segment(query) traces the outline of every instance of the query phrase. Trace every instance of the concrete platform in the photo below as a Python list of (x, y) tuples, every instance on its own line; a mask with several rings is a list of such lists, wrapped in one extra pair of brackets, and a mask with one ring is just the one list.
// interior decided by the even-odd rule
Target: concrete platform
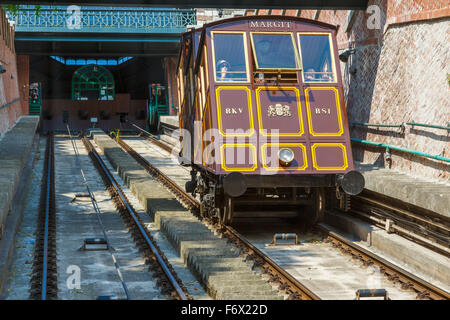
[(365, 188), (371, 191), (379, 193), (422, 208), (432, 211), (450, 219), (450, 184), (443, 183), (412, 177), (400, 172), (397, 172), (391, 169), (378, 167), (372, 164), (359, 163), (355, 162), (355, 168), (363, 173), (366, 183)]
[(0, 141), (0, 240), (6, 227), (5, 223), (11, 204), (11, 202), (17, 189), (20, 176), (31, 151), (36, 132), (39, 122), (39, 116), (22, 116), (17, 122), (12, 129), (5, 133), (3, 137)]
[[(41, 189), (41, 182), (44, 158), (40, 155), (45, 154), (46, 138), (36, 136), (31, 150), (20, 177), (18, 185), (10, 205), (10, 209), (5, 221), (5, 230), (0, 243), (0, 299), (4, 299), (2, 295), (12, 293), (16, 299), (25, 291), (28, 298), (30, 287), (30, 281), (22, 277), (19, 282), (14, 282), (9, 278), (13, 272), (31, 275), (32, 271), (31, 257), (34, 252), (34, 248), (35, 238), (33, 234), (35, 230)], [(20, 255), (23, 259), (16, 259)]]

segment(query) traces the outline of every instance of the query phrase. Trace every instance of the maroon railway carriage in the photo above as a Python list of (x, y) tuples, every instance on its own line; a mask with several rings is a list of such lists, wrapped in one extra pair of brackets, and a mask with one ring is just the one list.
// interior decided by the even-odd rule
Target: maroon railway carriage
[(182, 147), (180, 154), (183, 164), (191, 166), (192, 181), (186, 184), (187, 191), (200, 195), (202, 202), (202, 214), (219, 218), (222, 223), (230, 224), (235, 211), (240, 211), (251, 205), (254, 210), (295, 210), (313, 224), (322, 218), (326, 199), (337, 196), (344, 204), (349, 194), (358, 194), (364, 188), (364, 180), (361, 174), (354, 170), (337, 47), (335, 26), (295, 17), (253, 16), (217, 21), (183, 34), (177, 73), (180, 123)]

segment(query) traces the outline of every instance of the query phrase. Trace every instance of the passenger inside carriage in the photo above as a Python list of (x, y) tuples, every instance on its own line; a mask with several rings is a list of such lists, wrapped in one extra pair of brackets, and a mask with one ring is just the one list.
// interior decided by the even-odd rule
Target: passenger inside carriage
[(219, 80), (222, 81), (231, 81), (231, 79), (229, 76), (227, 79), (227, 75), (229, 75), (229, 72), (231, 68), (229, 63), (225, 60), (221, 60), (217, 63), (220, 74)]
[(304, 74), (305, 80), (308, 81), (315, 81), (316, 79), (316, 73), (314, 69), (313, 68), (309, 68)]
[(215, 64), (215, 75), (216, 81), (223, 82), (223, 81), (232, 82), (238, 82), (247, 81), (248, 76), (247, 72), (248, 68), (246, 60), (246, 54), (244, 38), (244, 33), (233, 33), (229, 34), (225, 33), (213, 33)]
[(300, 34), (299, 36), (300, 40), (300, 50), (302, 59), (303, 69), (307, 71), (304, 72), (304, 82), (334, 82), (333, 66), (334, 62), (331, 53), (331, 41), (329, 36), (325, 34), (323, 35)]

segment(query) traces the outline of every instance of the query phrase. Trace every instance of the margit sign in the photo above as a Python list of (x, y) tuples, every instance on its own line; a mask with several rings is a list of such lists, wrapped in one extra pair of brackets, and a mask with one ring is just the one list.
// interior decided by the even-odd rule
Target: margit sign
[(249, 21), (249, 27), (252, 28), (256, 28), (261, 29), (266, 28), (275, 29), (279, 28), (280, 29), (286, 30), (291, 28), (292, 24), (290, 21), (279, 21), (273, 20), (271, 21), (257, 20), (255, 21)]

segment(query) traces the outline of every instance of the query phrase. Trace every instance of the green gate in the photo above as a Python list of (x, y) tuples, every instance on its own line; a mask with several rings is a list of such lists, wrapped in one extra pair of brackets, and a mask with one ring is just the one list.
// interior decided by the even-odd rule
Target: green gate
[(115, 92), (114, 77), (108, 69), (98, 65), (87, 65), (82, 67), (81, 67), (74, 72), (72, 79), (72, 100), (115, 100)]
[(41, 113), (42, 104), (41, 91), (41, 84), (39, 83), (31, 83), (29, 87), (29, 115), (38, 115), (38, 117)]

